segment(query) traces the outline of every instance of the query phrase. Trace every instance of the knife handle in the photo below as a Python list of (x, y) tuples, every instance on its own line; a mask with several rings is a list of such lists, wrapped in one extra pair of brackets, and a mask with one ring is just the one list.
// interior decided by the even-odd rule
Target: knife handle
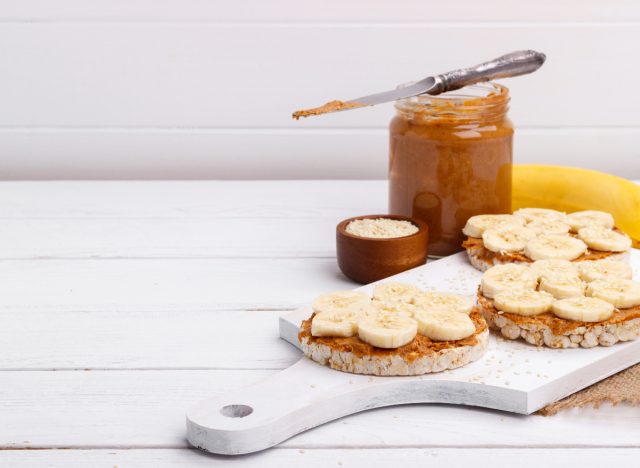
[(427, 94), (436, 95), (449, 91), (456, 90), (469, 85), (490, 80), (515, 76), (527, 74), (535, 71), (544, 63), (546, 58), (545, 54), (531, 50), (524, 50), (510, 53), (499, 57), (493, 60), (477, 65), (473, 67), (460, 69), (435, 76), (436, 83), (435, 87), (430, 90)]

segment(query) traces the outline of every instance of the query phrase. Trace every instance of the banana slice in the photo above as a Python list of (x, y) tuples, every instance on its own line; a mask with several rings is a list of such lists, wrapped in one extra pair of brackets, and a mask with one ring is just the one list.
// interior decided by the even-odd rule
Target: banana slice
[(476, 215), (468, 219), (463, 230), (464, 234), (470, 237), (481, 238), (484, 232), (489, 229), (507, 226), (524, 226), (525, 222), (523, 218), (507, 214), (501, 214), (497, 215)]
[(528, 241), (534, 238), (536, 234), (533, 230), (520, 226), (502, 226), (504, 227), (488, 229), (483, 233), (482, 237), (484, 245), (488, 250), (495, 252), (515, 252), (522, 251), (525, 247)]
[(586, 286), (581, 279), (576, 264), (567, 260), (557, 259), (549, 259), (545, 260), (538, 260), (531, 265), (531, 269), (537, 274), (539, 282), (539, 290), (547, 292), (553, 295), (556, 299), (561, 299), (578, 295), (583, 295)]
[(543, 234), (529, 241), (525, 247), (524, 252), (526, 256), (534, 260), (553, 259), (558, 259), (573, 260), (581, 256), (587, 249), (587, 245), (582, 241), (567, 235), (563, 235)]
[(526, 224), (526, 228), (530, 229), (536, 233), (536, 235), (541, 234), (557, 234), (562, 235), (568, 233), (570, 229), (570, 225), (565, 222), (560, 220), (550, 219), (537, 219)]
[(414, 305), (419, 309), (428, 312), (455, 312), (469, 315), (475, 304), (473, 300), (467, 297), (455, 294), (434, 292), (422, 292), (414, 298)]
[(493, 300), (495, 307), (499, 310), (519, 315), (528, 316), (536, 315), (550, 311), (555, 298), (550, 294), (544, 291), (524, 290), (507, 290), (496, 294)]
[(563, 277), (569, 275), (575, 276), (579, 274), (578, 266), (573, 262), (561, 259), (547, 259), (543, 260), (539, 260), (532, 263), (530, 269), (538, 275), (538, 279), (547, 278), (552, 278), (558, 276)]
[(378, 314), (396, 314), (411, 318), (413, 317), (417, 307), (411, 304), (396, 300), (385, 300), (383, 301), (374, 299), (371, 304), (371, 312), (367, 312), (369, 316), (371, 313)]
[(623, 252), (629, 250), (631, 247), (632, 242), (630, 238), (624, 234), (619, 233), (601, 226), (591, 226), (583, 228), (578, 231), (578, 237), (594, 250), (616, 252)]
[(631, 268), (628, 264), (618, 261), (603, 259), (604, 260), (588, 261), (579, 262), (579, 274), (584, 281), (589, 282), (605, 278), (632, 279), (633, 274)]
[(482, 293), (485, 297), (492, 298), (498, 293), (506, 290), (519, 289), (535, 290), (538, 282), (537, 276), (528, 266), (511, 263), (509, 264), (497, 265), (489, 269), (482, 275), (481, 282), (481, 289)]
[(311, 329), (312, 336), (319, 337), (325, 336), (328, 337), (347, 337), (356, 336), (358, 329), (357, 323), (367, 314), (363, 311), (348, 311), (345, 310), (337, 312), (324, 312), (316, 313), (312, 320)]
[(312, 304), (313, 310), (317, 313), (331, 313), (354, 312), (358, 311), (369, 306), (371, 301), (370, 297), (366, 294), (362, 292), (352, 291), (339, 291), (330, 293), (323, 294), (317, 297)]
[(397, 348), (405, 345), (412, 341), (417, 333), (417, 322), (413, 319), (400, 314), (376, 314), (366, 317), (358, 322), (358, 335), (361, 340), (379, 348)]
[(553, 220), (566, 222), (566, 214), (556, 210), (551, 209), (537, 208), (523, 208), (518, 210), (513, 213), (515, 217), (516, 216), (524, 218), (526, 222), (532, 222), (538, 220)]
[(463, 339), (471, 335), (475, 332), (475, 325), (468, 315), (449, 311), (428, 311), (424, 310), (417, 313), (415, 317), (417, 321), (419, 333), (435, 341), (453, 341)]
[(562, 275), (557, 274), (554, 276), (542, 277), (539, 284), (539, 290), (548, 292), (557, 299), (562, 299), (575, 296), (580, 296), (584, 295), (586, 285), (577, 274)]
[(606, 212), (593, 210), (585, 210), (587, 211), (582, 211), (571, 213), (567, 215), (567, 221), (571, 227), (572, 231), (577, 233), (582, 228), (593, 226), (600, 226), (611, 230), (614, 226), (614, 219), (612, 215)]
[(598, 298), (607, 302), (618, 308), (628, 308), (640, 305), (640, 284), (627, 279), (608, 278), (596, 280), (588, 284), (586, 292), (588, 296)]
[(592, 297), (576, 296), (569, 298), (555, 301), (552, 306), (552, 310), (555, 315), (561, 318), (585, 322), (599, 322), (610, 318), (614, 311), (614, 306), (605, 301)]
[(408, 303), (412, 302), (414, 297), (422, 291), (419, 288), (411, 284), (395, 282), (378, 284), (374, 289), (373, 294), (373, 298), (382, 301), (399, 301)]

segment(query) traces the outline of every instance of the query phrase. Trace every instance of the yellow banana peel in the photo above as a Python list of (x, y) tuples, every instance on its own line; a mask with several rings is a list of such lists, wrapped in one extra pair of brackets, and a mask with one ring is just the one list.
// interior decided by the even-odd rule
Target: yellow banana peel
[(634, 247), (640, 248), (640, 186), (626, 179), (597, 171), (572, 167), (544, 165), (513, 165), (512, 210), (527, 207), (538, 207), (555, 209), (560, 211), (569, 212), (584, 210), (600, 210), (610, 212), (614, 217), (616, 226), (625, 232), (633, 239)]

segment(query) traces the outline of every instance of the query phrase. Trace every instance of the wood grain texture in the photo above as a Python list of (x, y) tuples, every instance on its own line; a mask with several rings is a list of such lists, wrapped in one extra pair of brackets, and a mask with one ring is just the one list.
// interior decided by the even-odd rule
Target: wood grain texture
[(0, 237), (13, 241), (0, 244), (0, 259), (49, 259), (72, 258), (78, 259), (157, 258), (275, 258), (334, 258), (336, 250), (335, 235), (332, 228), (343, 218), (339, 216), (321, 217), (305, 220), (291, 217), (281, 218), (273, 217), (269, 223), (252, 218), (210, 218), (106, 219), (69, 218), (65, 219), (3, 219)]
[[(335, 254), (335, 226), (341, 220), (354, 215), (386, 211), (387, 181), (260, 181), (248, 182), (99, 182), (0, 183), (0, 259), (178, 259), (182, 258), (221, 259), (243, 258), (247, 261), (258, 258), (333, 258)], [(310, 272), (322, 264), (329, 269), (331, 261), (325, 263), (310, 261)], [(285, 206), (277, 203), (278, 196), (290, 198)]]
[[(273, 373), (269, 370), (149, 371), (69, 371), (47, 372), (3, 371), (0, 392), (0, 448), (37, 447), (82, 447), (89, 448), (160, 447), (169, 448), (186, 447), (184, 415), (187, 408), (196, 401), (249, 385)], [(640, 447), (636, 431), (631, 429), (640, 425), (640, 408), (603, 406), (598, 410), (573, 410), (553, 417), (525, 416), (475, 408), (440, 405), (408, 405), (368, 411), (321, 426), (286, 441), (281, 447), (304, 449), (311, 448), (381, 448), (385, 447), (424, 448), (463, 447)]]
[(473, 448), (429, 449), (398, 448), (380, 449), (287, 449), (277, 448), (263, 453), (233, 458), (209, 455), (195, 450), (185, 449), (77, 450), (0, 451), (0, 463), (17, 468), (41, 466), (68, 468), (84, 468), (88, 466), (158, 468), (182, 467), (189, 466), (207, 468), (213, 466), (256, 467), (274, 468), (304, 466), (311, 468), (323, 468), (330, 466), (359, 467), (366, 461), (366, 466), (373, 468), (404, 465), (436, 464), (450, 468), (468, 468), (470, 459), (482, 466), (490, 466), (498, 468), (507, 468), (515, 465), (523, 468), (580, 466), (584, 468), (597, 468), (610, 463), (620, 468), (635, 467), (640, 453), (640, 449), (592, 449), (586, 448), (539, 450), (502, 448), (492, 449)]
[[(10, 64), (0, 77), (0, 99), (11, 112), (0, 114), (0, 127), (19, 128), (210, 128), (296, 129), (386, 127), (392, 114), (390, 106), (344, 112), (298, 122), (291, 120), (291, 111), (336, 99), (347, 99), (386, 89), (414, 79), (472, 64), (512, 50), (531, 48), (543, 51), (550, 57), (544, 67), (534, 75), (508, 81), (512, 99), (510, 115), (519, 127), (638, 127), (638, 120), (627, 91), (635, 86), (636, 66), (632, 60), (640, 34), (638, 23), (493, 25), (481, 24), (369, 24), (267, 25), (223, 23), (209, 24), (131, 24), (37, 23), (0, 23), (0, 42), (5, 63)], [(589, 96), (602, 88), (605, 70), (615, 70), (616, 86), (607, 86), (607, 98), (598, 100), (596, 108)], [(467, 47), (472, 36), (475, 47)], [(47, 80), (40, 79), (46, 69)], [(262, 85), (256, 86), (257, 75)]]
[[(313, 246), (283, 234), (269, 245), (257, 245), (251, 237), (241, 237), (248, 219), (255, 219), (266, 232), (276, 233), (274, 225), (295, 229), (295, 218), (321, 229), (330, 220), (378, 210), (386, 205), (385, 181), (275, 181), (267, 182), (94, 182), (0, 183), (0, 283), (0, 386), (0, 447), (81, 447), (88, 450), (0, 450), (0, 464), (8, 466), (164, 466), (186, 466), (227, 462), (186, 449), (184, 418), (186, 408), (197, 400), (246, 386), (265, 378), (300, 356), (287, 344), (277, 340), (276, 314), (262, 309), (289, 309), (305, 303), (318, 292), (354, 287), (341, 277), (332, 258), (301, 258), (297, 255), (327, 252), (331, 245), (320, 236)], [(623, 406), (570, 411), (550, 418), (518, 416), (484, 410), (433, 405), (414, 405), (366, 412), (315, 429), (286, 443), (284, 448), (230, 461), (239, 465), (296, 466), (300, 455), (309, 466), (391, 463), (396, 454), (406, 461), (441, 460), (455, 467), (473, 460), (537, 466), (559, 460), (564, 465), (600, 466), (603, 458), (621, 466), (637, 457), (640, 409)], [(220, 235), (216, 223), (229, 223), (229, 236)], [(141, 255), (148, 258), (92, 259)], [(182, 235), (193, 247), (178, 245)], [(242, 337), (250, 339), (251, 347), (241, 344)], [(88, 368), (92, 371), (46, 370)], [(167, 255), (192, 257), (164, 259)]]
[[(0, 182), (0, 219), (5, 220), (15, 218), (25, 220), (58, 218), (99, 223), (102, 218), (148, 220), (151, 224), (155, 218), (170, 219), (176, 218), (185, 221), (211, 218), (225, 220), (232, 218), (254, 219), (259, 227), (270, 222), (280, 223), (282, 218), (299, 219), (299, 223), (309, 222), (316, 218), (344, 216), (360, 211), (380, 210), (385, 208), (387, 200), (387, 181), (302, 181), (138, 181), (134, 183), (123, 181), (102, 181), (98, 183), (92, 181)], [(332, 233), (335, 226), (330, 226)]]
[(0, 262), (0, 281), (4, 288), (0, 303), (0, 312), (18, 313), (22, 310), (33, 311), (129, 311), (134, 310), (183, 312), (193, 310), (203, 311), (260, 309), (283, 310), (299, 307), (322, 292), (352, 288), (355, 284), (341, 275), (334, 258), (318, 259), (301, 258), (297, 259), (226, 259), (151, 259), (53, 260), (33, 261), (7, 260)]
[(634, 0), (617, 0), (614, 8), (603, 8), (599, 0), (572, 0), (559, 3), (548, 0), (539, 1), (534, 9), (521, 8), (509, 0), (492, 0), (486, 8), (478, 9), (475, 0), (458, 0), (456, 9), (445, 3), (434, 3), (425, 8), (424, 2), (417, 0), (399, 0), (394, 3), (394, 8), (364, 0), (326, 1), (321, 4), (291, 0), (271, 0), (268, 4), (260, 0), (230, 0), (213, 2), (206, 0), (113, 0), (106, 2), (99, 0), (58, 0), (55, 6), (46, 0), (5, 0), (0, 18), (6, 21), (169, 21), (173, 22), (196, 21), (282, 22), (301, 21), (371, 22), (416, 21), (484, 22), (489, 21), (584, 21), (591, 22), (614, 21), (628, 21), (640, 19), (640, 9)]
[[(335, 182), (279, 182), (255, 183), (186, 183), (182, 182), (132, 184), (113, 182), (95, 184), (80, 182), (68, 184), (52, 182), (40, 185), (0, 183), (0, 218), (3, 227), (0, 236), (0, 259), (49, 258), (146, 258), (335, 257), (335, 226), (342, 220), (355, 214), (386, 212), (386, 181), (372, 181), (355, 184), (347, 181)], [(291, 197), (290, 202), (285, 205), (277, 203), (283, 197)]]
[[(634, 0), (619, 0), (605, 7), (597, 0), (556, 2), (545, 0), (524, 8), (508, 0), (491, 0), (481, 9), (471, 0), (426, 5), (419, 0), (374, 4), (365, 0), (314, 2), (244, 0), (240, 1), (174, 0), (59, 0), (6, 0), (0, 13), (0, 51), (7, 66), (0, 78), (0, 97), (7, 112), (0, 115), (0, 176), (4, 179), (182, 179), (382, 178), (386, 172), (386, 126), (393, 112), (391, 105), (294, 122), (290, 118), (291, 111), (337, 98), (346, 99), (389, 88), (406, 81), (485, 60), (516, 48), (539, 48), (550, 58), (537, 75), (509, 81), (513, 96), (511, 114), (519, 131), (515, 143), (516, 160), (523, 162), (548, 162), (589, 167), (638, 178), (640, 170), (635, 162), (640, 132), (629, 89), (634, 89), (637, 67), (632, 58), (640, 36), (640, 9)], [(592, 100), (606, 88), (605, 99)], [(613, 75), (616, 85), (602, 85)]]
[(229, 311), (191, 310), (187, 308), (139, 310), (124, 305), (105, 307), (110, 310), (53, 311), (15, 310), (0, 312), (0, 370), (135, 369), (283, 369), (295, 363), (302, 355), (299, 351), (278, 338), (278, 312), (260, 311)]
[[(387, 176), (388, 154), (387, 147), (388, 131), (383, 128), (357, 129), (146, 129), (0, 129), (0, 157), (3, 162), (2, 178), (7, 179), (233, 179), (381, 179)], [(640, 129), (634, 127), (616, 128), (593, 127), (585, 128), (518, 128), (514, 141), (515, 162), (523, 163), (558, 164), (590, 168), (636, 179), (640, 178), (640, 169), (636, 162)]]

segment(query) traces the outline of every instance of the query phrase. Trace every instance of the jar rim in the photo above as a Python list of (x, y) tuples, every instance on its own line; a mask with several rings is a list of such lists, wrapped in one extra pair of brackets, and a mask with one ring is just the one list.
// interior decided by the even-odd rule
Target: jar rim
[[(507, 113), (509, 100), (509, 90), (506, 86), (493, 82), (486, 82), (472, 85), (453, 91), (433, 96), (425, 94), (395, 101), (395, 107), (401, 114), (410, 114), (414, 117), (418, 115), (423, 118), (435, 118), (445, 116), (453, 119), (458, 118), (464, 119), (502, 117)], [(399, 88), (406, 86), (411, 83), (399, 85)]]

